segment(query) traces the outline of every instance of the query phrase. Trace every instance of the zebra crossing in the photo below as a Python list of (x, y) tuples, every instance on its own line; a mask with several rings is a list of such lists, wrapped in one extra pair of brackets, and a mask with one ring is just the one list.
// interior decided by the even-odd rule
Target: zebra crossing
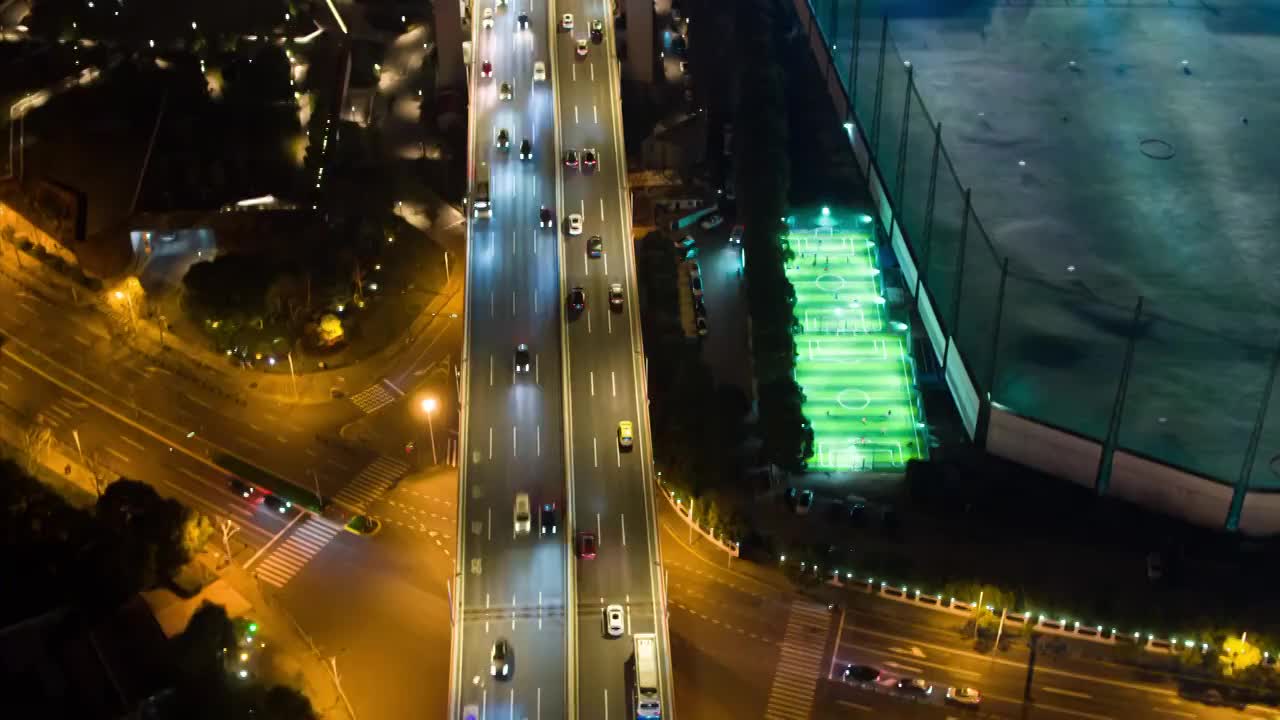
[(350, 396), (350, 400), (360, 409), (368, 415), (396, 401), (405, 394), (385, 378), (362, 391)]
[(253, 574), (261, 580), (278, 588), (282, 587), (307, 564), (309, 560), (327, 545), (340, 530), (338, 526), (307, 515), (287, 538), (279, 545), (253, 570)]
[(354, 507), (363, 512), (385, 492), (392, 484), (409, 471), (411, 467), (408, 463), (388, 457), (379, 457), (367, 466), (347, 485), (335, 495), (335, 499), (347, 505)]
[(831, 623), (831, 613), (826, 606), (796, 600), (792, 603), (780, 649), (780, 656), (766, 706), (765, 720), (807, 720), (810, 716), (825, 654), (825, 646)]

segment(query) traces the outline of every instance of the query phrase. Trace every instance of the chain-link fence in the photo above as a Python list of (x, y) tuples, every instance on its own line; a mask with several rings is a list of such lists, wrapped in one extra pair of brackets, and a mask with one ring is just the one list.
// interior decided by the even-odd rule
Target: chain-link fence
[[(931, 304), (930, 337), (945, 339), (938, 353), (946, 359), (952, 346), (959, 353), (966, 376), (988, 413), (992, 403), (1021, 417), (1097, 442), (1103, 449), (1098, 478), (1105, 490), (1113, 451), (1125, 452), (1236, 487), (1235, 516), (1247, 490), (1280, 491), (1280, 422), (1271, 390), (1280, 356), (1280, 323), (1248, 313), (1224, 314), (1214, 327), (1200, 327), (1180, 319), (1180, 308), (1152, 306), (1135, 297), (1127, 307), (1105, 300), (1078, 286), (1066, 285), (1009, 262), (986, 232), (975, 209), (985, 198), (971, 197), (941, 139), (940, 118), (931, 117), (916, 86), (913, 68), (895, 46), (888, 20), (877, 0), (795, 0), (801, 25), (828, 76), (839, 75), (852, 141), (864, 142), (893, 210), (889, 223), (899, 226), (914, 269), (907, 277)], [(978, 421), (969, 422), (972, 431), (982, 434)]]

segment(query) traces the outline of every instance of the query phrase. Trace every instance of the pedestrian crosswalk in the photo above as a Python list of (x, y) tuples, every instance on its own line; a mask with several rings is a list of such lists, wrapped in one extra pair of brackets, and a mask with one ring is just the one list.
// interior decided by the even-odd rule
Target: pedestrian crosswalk
[(276, 546), (271, 552), (253, 571), (254, 575), (263, 581), (278, 588), (282, 587), (307, 564), (309, 560), (327, 545), (340, 530), (338, 526), (312, 516), (306, 516), (280, 545)]
[(335, 499), (363, 512), (374, 502), (397, 480), (408, 472), (411, 466), (402, 461), (386, 457), (379, 457), (363, 469), (351, 482), (335, 495)]
[(796, 601), (792, 603), (780, 649), (780, 656), (767, 702), (764, 720), (807, 720), (810, 716), (821, 669), (824, 660), (826, 640), (829, 633), (831, 614), (827, 607), (804, 601)]
[(387, 380), (383, 379), (362, 391), (351, 396), (351, 401), (359, 408), (367, 414), (372, 413), (394, 402), (405, 394)]

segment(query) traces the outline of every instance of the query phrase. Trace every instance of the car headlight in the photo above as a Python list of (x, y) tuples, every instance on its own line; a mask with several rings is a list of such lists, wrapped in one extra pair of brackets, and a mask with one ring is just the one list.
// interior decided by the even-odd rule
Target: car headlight
[(502, 671), (504, 675), (508, 673), (509, 669), (508, 665), (504, 663), (502, 670)]

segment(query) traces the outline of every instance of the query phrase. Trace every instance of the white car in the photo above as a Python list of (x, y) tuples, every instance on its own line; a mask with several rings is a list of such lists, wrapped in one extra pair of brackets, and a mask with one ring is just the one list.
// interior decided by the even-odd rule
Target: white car
[(534, 63), (533, 70), (533, 82), (542, 82), (546, 81), (546, 67), (544, 61), (538, 61)]
[(568, 216), (568, 231), (569, 235), (574, 236), (581, 234), (583, 219), (581, 215), (577, 213), (573, 213)]
[(714, 214), (701, 221), (700, 226), (705, 230), (711, 230), (717, 227), (723, 223), (724, 219), (720, 214)]
[(562, 15), (561, 24), (561, 29), (568, 31), (573, 29), (574, 25), (574, 17), (572, 13), (566, 13)]
[(613, 604), (606, 607), (604, 611), (604, 621), (606, 634), (610, 637), (619, 637), (623, 635), (625, 631), (624, 612), (623, 607), (617, 604)]
[(494, 13), (493, 8), (487, 7), (482, 10), (482, 29), (492, 29), (494, 25)]
[(514, 511), (514, 531), (517, 536), (529, 533), (531, 528), (531, 520), (530, 499), (528, 493), (520, 493), (515, 496)]
[(589, 52), (589, 47), (587, 39), (578, 39), (576, 43), (576, 54), (580, 57), (586, 57)]
[(981, 694), (977, 689), (969, 687), (949, 687), (946, 693), (946, 701), (953, 704), (970, 707), (975, 707), (981, 704)]

